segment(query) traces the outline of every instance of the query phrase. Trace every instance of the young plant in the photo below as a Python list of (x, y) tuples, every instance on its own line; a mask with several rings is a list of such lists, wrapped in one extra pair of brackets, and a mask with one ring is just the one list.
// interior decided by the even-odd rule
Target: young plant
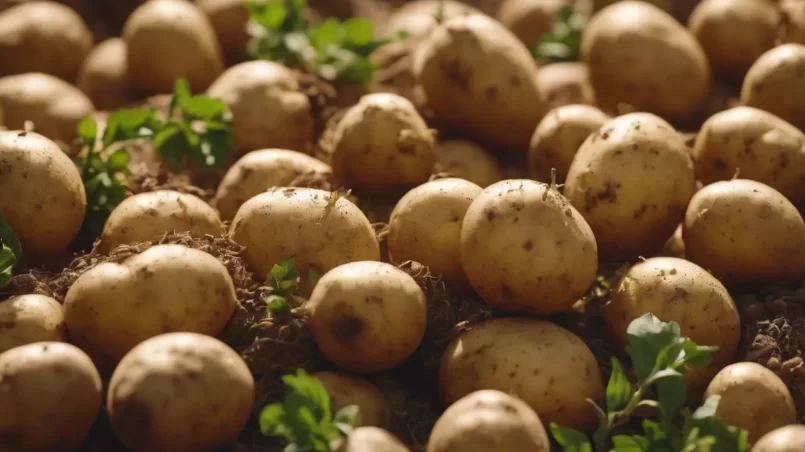
[(540, 42), (531, 50), (536, 59), (546, 63), (569, 61), (578, 61), (580, 57), (580, 49), (582, 32), (586, 24), (588, 19), (585, 15), (575, 12), (572, 6), (566, 6), (558, 12), (552, 31), (542, 36)]
[[(277, 264), (275, 264), (270, 271), (265, 284), (269, 289), (262, 297), (267, 306), (267, 308), (272, 317), (280, 319), (285, 319), (290, 318), (293, 314), (293, 306), (299, 305), (297, 293), (301, 279), (296, 273), (295, 262), (295, 257), (293, 256)], [(312, 269), (308, 271), (308, 279), (315, 284), (318, 280), (318, 274)]]
[[(565, 452), (604, 452), (610, 450), (621, 452), (667, 451), (672, 452), (743, 452), (749, 451), (747, 431), (728, 426), (714, 416), (719, 400), (718, 396), (710, 397), (703, 406), (692, 412), (684, 406), (687, 388), (685, 370), (688, 365), (707, 365), (716, 347), (699, 346), (689, 339), (680, 337), (680, 324), (662, 322), (650, 313), (632, 321), (627, 330), (629, 342), (627, 351), (631, 359), (634, 373), (638, 381), (633, 384), (627, 377), (617, 359), (612, 358), (612, 373), (606, 389), (606, 410), (591, 401), (599, 416), (599, 426), (593, 435), (593, 442), (583, 433), (551, 423), (550, 427), (553, 435)], [(647, 410), (655, 413), (655, 419), (642, 419), (642, 433), (630, 435), (613, 433), (638, 415), (638, 412)], [(656, 400), (648, 398), (652, 391), (656, 392)]]
[(22, 257), (22, 251), (21, 244), (8, 224), (3, 214), (0, 214), (0, 288), (5, 287), (11, 279), (12, 275), (12, 270)]

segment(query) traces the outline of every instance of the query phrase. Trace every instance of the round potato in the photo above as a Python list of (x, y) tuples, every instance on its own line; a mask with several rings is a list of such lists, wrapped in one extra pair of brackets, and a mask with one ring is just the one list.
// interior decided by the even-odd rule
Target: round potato
[(548, 183), (551, 179), (552, 169), (556, 169), (556, 183), (564, 183), (575, 154), (588, 137), (612, 118), (595, 107), (586, 105), (566, 105), (550, 111), (538, 125), (531, 140), (528, 156), (528, 167), (531, 178)]
[(541, 101), (536, 79), (537, 66), (528, 50), (514, 34), (490, 17), (477, 14), (453, 18), (446, 21), (429, 35), (417, 57), (418, 77), (436, 120), (490, 145), (511, 148), (517, 153), (524, 153), (534, 128), (547, 110)]
[(84, 350), (100, 365), (114, 364), (140, 342), (166, 332), (183, 331), (194, 332), (214, 336), (221, 332), (235, 309), (236, 299), (232, 280), (225, 266), (213, 256), (202, 251), (178, 245), (158, 245), (128, 259), (120, 264), (109, 262), (101, 264), (82, 274), (68, 290), (64, 304), (64, 318), (71, 341)]
[(550, 442), (547, 433), (539, 417), (525, 402), (508, 394), (495, 390), (479, 390), (465, 396), (454, 403), (445, 411), (435, 424), (427, 445), (427, 452), (484, 452), (488, 451), (509, 452), (531, 451), (536, 452), (550, 452)]
[(388, 402), (382, 392), (373, 384), (363, 378), (347, 374), (329, 371), (324, 371), (313, 374), (314, 377), (321, 381), (330, 397), (333, 410), (337, 411), (347, 406), (354, 405), (358, 406), (360, 414), (360, 426), (372, 426), (382, 428), (389, 428), (391, 423), (391, 410)]
[(64, 342), (66, 339), (62, 306), (53, 298), (42, 295), (29, 294), (12, 297), (0, 303), (0, 331), (0, 354), (15, 347), (37, 342)]
[(132, 12), (125, 24), (122, 35), (127, 47), (127, 57), (128, 77), (134, 87), (142, 94), (150, 95), (169, 93), (173, 92), (175, 80), (179, 78), (187, 78), (191, 85), (193, 91), (204, 91), (223, 72), (224, 68), (220, 47), (212, 25), (205, 15), (191, 2), (180, 0), (154, 0), (145, 2)]
[(4, 125), (12, 130), (16, 129), (24, 130), (26, 121), (32, 121), (37, 132), (53, 140), (57, 140), (69, 145), (76, 139), (76, 127), (83, 118), (93, 113), (95, 108), (89, 98), (77, 88), (64, 81), (53, 76), (41, 73), (24, 73), (0, 78), (0, 107), (4, 112)]
[(805, 100), (805, 90), (802, 86), (801, 79), (801, 74), (805, 73), (805, 45), (789, 43), (774, 48), (766, 52), (757, 59), (746, 74), (741, 92), (741, 103), (747, 106), (754, 107), (774, 114), (796, 126), (801, 130), (805, 129), (805, 109), (801, 108)]
[(120, 38), (111, 38), (98, 44), (91, 52), (85, 60), (79, 72), (76, 86), (89, 97), (95, 106), (101, 110), (113, 110), (134, 102), (136, 98), (135, 92), (128, 79), (126, 43)]
[(0, 398), (0, 449), (8, 451), (40, 451), (71, 450), (79, 445), (89, 431), (98, 414), (101, 403), (102, 384), (100, 376), (89, 357), (73, 345), (60, 342), (39, 342), (14, 348), (0, 355), (0, 381), (2, 385)]
[(0, 198), (0, 211), (19, 240), (26, 255), (53, 255), (64, 251), (77, 235), (83, 222), (86, 209), (86, 199), (81, 176), (73, 163), (57, 145), (43, 136), (33, 132), (11, 131), (0, 131), (0, 186), (3, 192)]
[(756, 181), (738, 179), (711, 184), (696, 193), (691, 200), (685, 215), (683, 234), (688, 259), (707, 269), (727, 285), (780, 284), (800, 281), (805, 274), (805, 222), (793, 204), (773, 188)]
[(551, 32), (558, 13), (562, 8), (571, 4), (571, 0), (503, 0), (496, 14), (497, 20), (509, 29), (529, 48), (533, 47), (539, 43), (542, 36)]
[(606, 7), (592, 17), (584, 30), (581, 47), (582, 59), (589, 66), (590, 79), (596, 93), (599, 106), (605, 111), (617, 111), (619, 104), (625, 103), (639, 111), (654, 113), (670, 120), (684, 119), (693, 114), (705, 99), (710, 88), (711, 76), (708, 61), (700, 45), (688, 30), (659, 8), (648, 3), (632, 0), (618, 2)]
[(125, 356), (113, 373), (108, 387), (107, 408), (111, 425), (120, 440), (133, 452), (186, 452), (215, 449), (233, 441), (249, 419), (254, 403), (254, 380), (246, 364), (240, 356), (225, 344), (212, 337), (188, 332), (176, 332), (157, 336), (140, 343)]
[(595, 92), (590, 82), (589, 71), (586, 64), (578, 62), (564, 62), (549, 64), (539, 68), (537, 75), (537, 81), (543, 103), (549, 108), (556, 108), (561, 106), (574, 104), (595, 105), (596, 101)]
[(226, 61), (229, 65), (239, 63), (245, 60), (248, 43), (250, 38), (247, 32), (247, 25), (249, 21), (249, 13), (244, 0), (195, 0), (196, 6), (207, 16), (215, 31)]
[(80, 15), (65, 5), (50, 1), (32, 1), (18, 4), (0, 13), (0, 55), (0, 75), (7, 75), (34, 72), (46, 73), (67, 80), (72, 80), (93, 45), (93, 36)]
[(461, 262), (461, 224), (471, 203), (482, 191), (481, 187), (465, 180), (454, 178), (447, 178), (432, 181), (415, 188), (402, 197), (394, 209), (390, 218), (387, 242), (391, 261), (398, 263), (412, 260), (429, 267), (430, 271), (452, 284), (463, 285), (467, 282)]
[(782, 38), (783, 42), (789, 42), (805, 44), (805, 8), (802, 8), (802, 4), (800, 0), (778, 0), (777, 5), (780, 10), (783, 21), (779, 30)]
[(369, 373), (389, 370), (403, 363), (418, 347), (424, 336), (427, 320), (426, 298), (421, 288), (411, 276), (391, 265), (382, 262), (362, 261), (341, 265), (326, 273), (316, 285), (306, 306), (310, 312), (309, 323), (313, 337), (324, 355), (329, 361), (350, 372)]
[(202, 237), (206, 235), (221, 236), (223, 226), (216, 210), (196, 196), (169, 190), (160, 190), (135, 195), (125, 199), (113, 210), (107, 220), (96, 249), (106, 254), (116, 247), (122, 245), (131, 245), (142, 242), (160, 240), (165, 234), (173, 232), (188, 232), (194, 237)]
[(280, 148), (306, 152), (310, 151), (314, 137), (314, 127), (310, 103), (307, 96), (300, 91), (299, 85), (291, 71), (278, 63), (258, 60), (238, 64), (226, 70), (209, 88), (207, 94), (226, 103), (233, 114), (233, 119), (230, 127), (234, 141), (233, 154), (238, 156), (257, 149)]
[(802, 444), (805, 444), (805, 426), (801, 425), (790, 425), (778, 428), (766, 434), (757, 441), (750, 452), (800, 452)]
[(364, 427), (360, 427), (349, 433), (341, 446), (336, 449), (336, 452), (408, 452), (408, 449), (395, 437), (390, 433), (380, 428), (369, 426)]
[(408, 2), (395, 10), (389, 17), (385, 26), (386, 34), (390, 35), (397, 32), (405, 32), (408, 38), (419, 38), (427, 36), (437, 25), (436, 16), (441, 9), (442, 18), (446, 19), (471, 14), (482, 14), (481, 11), (462, 2), (453, 0), (417, 0)]
[(455, 177), (467, 180), (484, 188), (503, 179), (501, 165), (489, 152), (479, 145), (471, 141), (455, 139), (442, 142), (436, 146), (437, 172), (444, 171)]
[(687, 204), (695, 190), (695, 181), (693, 163), (682, 137), (665, 121), (649, 113), (631, 113), (613, 119), (589, 136), (576, 153), (567, 175), (564, 192), (572, 204), (579, 210), (594, 232), (601, 256), (606, 260), (629, 260), (641, 255), (651, 255), (661, 250), (664, 244), (682, 220)]
[(484, 389), (494, 389), (512, 394), (528, 404), (544, 423), (555, 422), (563, 426), (583, 430), (591, 428), (597, 419), (594, 409), (584, 399), (600, 400), (604, 394), (603, 383), (595, 357), (581, 339), (567, 330), (545, 320), (520, 317), (491, 319), (460, 335), (450, 343), (441, 361), (440, 386), (443, 399), (448, 406), (470, 393)]
[(778, 428), (797, 423), (797, 413), (791, 394), (785, 384), (774, 372), (759, 364), (752, 362), (741, 362), (727, 366), (716, 375), (705, 391), (704, 399), (716, 395), (721, 397), (715, 416), (729, 425), (748, 430), (749, 442), (753, 443), (766, 434)]

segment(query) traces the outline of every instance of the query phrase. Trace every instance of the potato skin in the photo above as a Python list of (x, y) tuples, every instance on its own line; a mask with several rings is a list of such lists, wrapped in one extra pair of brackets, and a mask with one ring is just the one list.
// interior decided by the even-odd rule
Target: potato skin
[(522, 400), (497, 390), (479, 390), (465, 396), (454, 403), (445, 411), (435, 424), (427, 446), (427, 452), (483, 452), (487, 451), (508, 452), (532, 451), (550, 452), (550, 442), (546, 431), (538, 415)]
[(805, 100), (805, 89), (801, 88), (800, 75), (805, 69), (805, 45), (790, 43), (778, 46), (766, 52), (757, 59), (746, 74), (741, 93), (741, 104), (770, 112), (789, 122), (801, 130), (805, 129), (805, 111), (801, 107)]
[(311, 375), (321, 381), (330, 396), (333, 410), (337, 411), (349, 405), (356, 405), (360, 408), (361, 426), (372, 426), (386, 429), (390, 427), (391, 421), (391, 410), (388, 402), (382, 392), (374, 384), (363, 378), (352, 375), (330, 371), (323, 371)]
[(396, 9), (389, 17), (385, 25), (386, 36), (401, 31), (407, 33), (408, 38), (421, 38), (426, 36), (438, 25), (434, 17), (441, 5), (444, 19), (473, 14), (483, 14), (480, 10), (459, 1), (449, 0), (418, 0), (408, 2)]
[(777, 4), (780, 10), (781, 14), (785, 19), (780, 31), (783, 42), (789, 42), (805, 44), (805, 9), (803, 9), (800, 0), (780, 0)]
[(554, 63), (540, 67), (537, 73), (537, 82), (543, 102), (549, 108), (553, 109), (561, 106), (577, 104), (596, 105), (596, 96), (589, 77), (589, 71), (585, 63), (577, 62), (562, 62)]
[(420, 69), (419, 81), (437, 120), (489, 145), (512, 148), (517, 155), (525, 151), (534, 128), (546, 111), (540, 97), (535, 75), (537, 68), (532, 56), (516, 36), (492, 18), (478, 14), (449, 19), (434, 30), (423, 44), (416, 66)]
[(752, 362), (741, 362), (727, 366), (713, 378), (704, 395), (703, 400), (714, 395), (722, 396), (715, 415), (729, 425), (748, 430), (749, 442), (753, 443), (767, 433), (786, 425), (797, 423), (797, 414), (793, 399), (786, 385), (774, 372), (759, 364)]
[(341, 265), (326, 273), (316, 285), (306, 306), (310, 312), (309, 326), (316, 343), (328, 360), (346, 371), (358, 373), (372, 373), (391, 369), (403, 363), (418, 347), (424, 336), (427, 320), (426, 300), (423, 291), (411, 276), (389, 264), (370, 261), (361, 261)]
[(281, 148), (309, 153), (314, 137), (314, 128), (310, 103), (306, 95), (300, 91), (299, 85), (292, 72), (278, 63), (258, 60), (238, 64), (228, 69), (216, 79), (206, 92), (209, 96), (217, 98), (227, 104), (233, 115), (233, 119), (230, 127), (234, 141), (233, 155), (238, 156), (254, 150), (268, 148)]
[(529, 48), (535, 46), (543, 35), (552, 31), (556, 16), (563, 7), (570, 4), (570, 0), (503, 0), (498, 9), (496, 15), (497, 20), (509, 29)]
[(65, 342), (66, 339), (62, 306), (54, 299), (45, 295), (27, 294), (12, 297), (0, 302), (0, 324), (4, 327), (0, 332), (0, 354), (15, 347), (37, 342)]
[(805, 135), (796, 127), (771, 113), (751, 107), (736, 107), (714, 115), (703, 124), (697, 136), (693, 152), (697, 179), (707, 184), (723, 180), (731, 180), (737, 173), (743, 178), (754, 180), (766, 184), (779, 191), (795, 204), (805, 203), (805, 152)]
[(590, 135), (577, 152), (568, 172), (563, 193), (581, 213), (594, 232), (602, 259), (614, 261), (634, 259), (639, 255), (651, 255), (661, 250), (664, 244), (682, 220), (687, 204), (696, 189), (692, 159), (680, 135), (665, 121), (650, 113), (632, 113), (615, 118)]
[(186, 331), (214, 336), (221, 332), (235, 309), (236, 299), (232, 280), (225, 266), (210, 254), (178, 245), (157, 245), (118, 264), (109, 262), (101, 264), (82, 274), (68, 290), (64, 304), (65, 321), (71, 341), (83, 349), (101, 366), (116, 363), (140, 342), (163, 333), (175, 331)]
[(100, 376), (89, 357), (73, 345), (60, 342), (38, 342), (14, 348), (0, 355), (0, 379), (3, 383), (3, 389), (0, 393), (0, 430), (4, 433), (0, 438), (0, 449), (14, 451), (48, 452), (58, 450), (72, 450), (85, 438), (97, 416), (101, 403), (102, 384)]
[(142, 94), (150, 95), (172, 93), (176, 79), (183, 77), (188, 79), (194, 92), (206, 90), (210, 85), (224, 70), (224, 65), (219, 44), (212, 25), (205, 15), (191, 2), (180, 0), (152, 0), (144, 3), (134, 10), (125, 23), (122, 34), (127, 46), (127, 56), (128, 76), (133, 86)]
[(581, 49), (583, 61), (588, 64), (591, 82), (595, 90), (599, 106), (605, 111), (616, 111), (620, 103), (629, 104), (637, 110), (653, 113), (670, 120), (683, 119), (691, 115), (704, 100), (710, 88), (710, 67), (701, 46), (685, 28), (662, 10), (648, 3), (630, 0), (618, 2), (601, 10), (591, 18), (583, 33)]
[(801, 425), (790, 425), (778, 428), (766, 434), (757, 441), (750, 452), (800, 452), (802, 443), (805, 443), (805, 426)]
[(136, 97), (132, 86), (128, 79), (127, 60), (127, 52), (125, 42), (120, 38), (110, 38), (95, 46), (84, 61), (78, 74), (76, 86), (89, 97), (94, 105), (101, 110), (115, 110), (135, 101)]
[(580, 338), (565, 329), (545, 320), (521, 317), (510, 317), (489, 320), (460, 335), (450, 343), (441, 361), (440, 386), (443, 399), (448, 406), (470, 393), (483, 389), (494, 389), (511, 393), (525, 402), (538, 414), (543, 423), (556, 422), (563, 426), (583, 430), (593, 427), (597, 416), (585, 399), (600, 400), (604, 394), (603, 383), (595, 357)]
[(347, 436), (346, 441), (338, 448), (336, 452), (408, 452), (408, 449), (392, 434), (380, 428), (369, 426), (357, 428)]
[(503, 179), (501, 165), (489, 152), (479, 145), (471, 141), (456, 139), (442, 142), (437, 145), (435, 150), (438, 169), (448, 173), (452, 176), (467, 180), (484, 188)]
[(109, 384), (107, 406), (111, 425), (120, 440), (134, 452), (188, 452), (213, 449), (233, 441), (247, 422), (254, 404), (254, 380), (242, 358), (224, 343), (212, 337), (188, 332), (177, 332), (156, 336), (141, 343), (125, 356), (113, 373)]
[(738, 179), (719, 182), (704, 187), (693, 196), (686, 212), (683, 233), (687, 258), (710, 271), (727, 285), (780, 284), (799, 281), (805, 274), (805, 222), (793, 204), (773, 188), (756, 181)]
[(86, 198), (81, 178), (74, 164), (55, 143), (36, 133), (17, 131), (0, 131), (0, 186), (4, 194), (0, 197), (0, 210), (19, 240), (26, 255), (53, 255), (64, 251), (78, 233), (83, 222), (86, 208)]
[(196, 6), (207, 16), (215, 31), (227, 64), (236, 64), (245, 60), (247, 56), (246, 50), (250, 38), (246, 30), (249, 19), (249, 14), (244, 2), (240, 0), (195, 0)]

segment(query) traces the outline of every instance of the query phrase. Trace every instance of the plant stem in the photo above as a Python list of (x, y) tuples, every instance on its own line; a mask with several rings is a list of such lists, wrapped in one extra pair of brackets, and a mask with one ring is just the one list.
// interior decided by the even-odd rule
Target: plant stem
[[(595, 452), (605, 452), (607, 449), (607, 440), (613, 430), (627, 423), (631, 418), (634, 411), (642, 400), (645, 394), (648, 389), (649, 385), (638, 384), (638, 388), (634, 393), (626, 406), (621, 410), (608, 414), (606, 424), (600, 426), (594, 434)], [(649, 381), (655, 373), (652, 373), (643, 381)]]

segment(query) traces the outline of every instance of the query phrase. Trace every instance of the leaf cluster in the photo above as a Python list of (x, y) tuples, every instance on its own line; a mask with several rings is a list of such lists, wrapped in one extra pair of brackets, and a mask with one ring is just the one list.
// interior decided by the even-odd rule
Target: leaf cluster
[(569, 61), (578, 61), (580, 57), (580, 52), (582, 32), (587, 23), (588, 18), (585, 15), (575, 12), (573, 6), (565, 6), (559, 12), (553, 25), (552, 31), (542, 36), (539, 43), (532, 49), (532, 53), (536, 59), (547, 63)]
[(22, 249), (20, 241), (18, 240), (3, 214), (0, 214), (0, 288), (5, 287), (11, 279), (14, 266), (19, 262), (22, 257)]
[[(273, 265), (267, 277), (265, 284), (269, 289), (267, 293), (262, 296), (263, 300), (266, 304), (268, 310), (272, 317), (282, 319), (288, 318), (292, 316), (292, 311), (291, 300), (295, 298), (298, 290), (301, 278), (296, 275), (295, 256), (293, 256), (277, 264)], [(310, 269), (307, 276), (310, 281), (314, 283), (318, 281), (318, 275), (315, 271)]]

